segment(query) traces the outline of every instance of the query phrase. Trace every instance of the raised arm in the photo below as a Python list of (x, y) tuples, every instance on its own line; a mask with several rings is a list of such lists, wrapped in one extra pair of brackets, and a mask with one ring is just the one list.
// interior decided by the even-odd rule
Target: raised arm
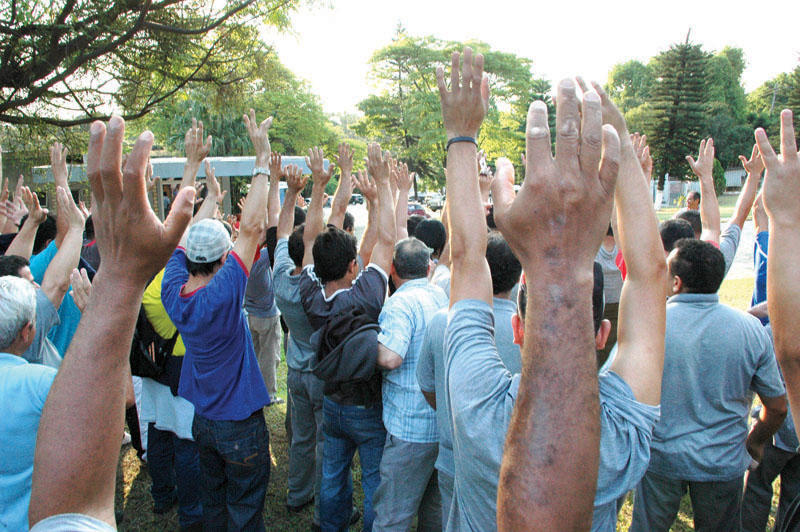
[[(68, 191), (69, 190), (68, 179), (68, 170), (66, 160), (68, 149), (57, 142), (50, 148), (50, 157), (51, 167), (56, 188), (61, 187)], [(56, 247), (60, 249), (64, 238), (69, 228), (69, 222), (64, 215), (63, 217), (59, 209), (56, 218), (57, 231), (56, 238)]]
[(270, 170), (268, 199), (267, 212), (267, 227), (274, 227), (278, 225), (278, 219), (281, 211), (280, 202), (280, 179), (283, 175), (282, 162), (282, 157), (280, 153), (271, 152), (269, 170)]
[[(591, 523), (598, 468), (600, 427), (595, 342), (592, 314), (593, 259), (607, 230), (620, 156), (620, 141), (613, 127), (603, 126), (600, 97), (593, 91), (585, 91), (581, 108), (572, 80), (563, 80), (558, 87), (556, 158), (552, 157), (546, 105), (538, 100), (530, 106), (527, 122), (527, 165), (525, 179), (518, 195), (514, 198), (511, 164), (503, 159), (498, 164), (498, 175), (493, 189), (496, 223), (524, 267), (527, 282), (528, 296), (522, 356), (522, 372), (516, 402), (507, 434), (498, 493), (498, 530), (589, 530)], [(453, 231), (458, 208), (450, 212)]]
[(388, 274), (392, 263), (396, 233), (394, 203), (391, 188), (391, 182), (390, 157), (388, 152), (382, 152), (379, 144), (373, 143), (368, 146), (368, 173), (374, 179), (377, 190), (377, 199), (371, 208), (377, 208), (378, 223), (377, 240), (369, 261), (381, 268)]
[(715, 150), (712, 137), (701, 141), (697, 161), (691, 156), (686, 156), (687, 161), (700, 182), (701, 194), (700, 210), (702, 225), (701, 239), (719, 244), (721, 232), (720, 215), (719, 206), (715, 190), (713, 176), (713, 166)]
[(40, 205), (37, 195), (31, 192), (28, 187), (22, 187), (21, 194), (29, 212), (28, 217), (22, 227), (6, 250), (5, 254), (10, 255), (15, 255), (30, 259), (35, 241), (36, 235), (39, 225), (45, 221), (48, 211)]
[(148, 205), (145, 194), (144, 167), (154, 139), (150, 131), (141, 134), (127, 160), (123, 178), (120, 164), (125, 122), (113, 116), (107, 129), (101, 122), (92, 123), (88, 151), (87, 172), (94, 197), (93, 218), (102, 261), (94, 280), (89, 302), (47, 398), (38, 430), (29, 513), (30, 526), (56, 514), (81, 513), (115, 526), (114, 505), (115, 480), (119, 453), (119, 439), (113, 436), (123, 433), (125, 392), (130, 383), (128, 358), (133, 331), (146, 283), (167, 262), (191, 216), (194, 188), (190, 187), (178, 196), (165, 225), (161, 224)]
[(46, 270), (42, 281), (41, 288), (56, 309), (60, 307), (62, 301), (70, 286), (70, 277), (72, 270), (78, 266), (80, 258), (85, 220), (67, 189), (58, 186), (57, 192), (59, 211), (59, 216), (67, 218), (68, 228), (61, 245)]
[(322, 149), (315, 147), (309, 150), (309, 154), (306, 158), (306, 162), (312, 172), (312, 189), (311, 204), (308, 209), (304, 232), (304, 248), (303, 267), (313, 264), (313, 245), (317, 235), (324, 230), (323, 213), (325, 188), (332, 175), (334, 168), (331, 163), (327, 172), (324, 169), (324, 155)]
[[(624, 118), (599, 84), (594, 84), (594, 88), (601, 98), (604, 121), (615, 128), (621, 141), (620, 167), (615, 191), (618, 231), (615, 235), (626, 262), (627, 274), (620, 297), (618, 329), (618, 352), (610, 368), (626, 381), (639, 402), (655, 405), (659, 404), (663, 368), (666, 309), (666, 264), (656, 218), (641, 160), (634, 145), (639, 139), (631, 140)], [(584, 83), (584, 90), (590, 90)]]
[(297, 197), (305, 187), (308, 181), (308, 176), (303, 176), (301, 169), (295, 165), (290, 165), (285, 168), (285, 173), (288, 186), (283, 205), (281, 209), (277, 227), (277, 240), (288, 238), (291, 234), (294, 227), (295, 215), (295, 202)]
[[(238, 237), (236, 239), (233, 250), (249, 272), (252, 265), (265, 222), (265, 214), (267, 210), (267, 191), (268, 177), (265, 173), (261, 172), (253, 176), (250, 188), (242, 210)], [(256, 120), (254, 109), (250, 109), (249, 115), (243, 115), (244, 123), (256, 152), (255, 169), (264, 169), (269, 163), (271, 151), (268, 132), (272, 122), (272, 117), (267, 118), (259, 124)]]
[(212, 138), (210, 135), (203, 141), (204, 130), (202, 120), (198, 124), (197, 120), (193, 118), (192, 125), (185, 135), (185, 146), (186, 160), (182, 177), (180, 184), (180, 189), (187, 187), (194, 187), (196, 176), (201, 164), (210, 152), (212, 144)]
[(408, 195), (413, 183), (413, 174), (409, 173), (407, 164), (398, 161), (392, 172), (392, 178), (398, 190), (398, 197), (395, 208), (396, 238), (397, 241), (408, 238), (407, 224), (408, 216)]
[(344, 142), (339, 145), (336, 161), (341, 173), (339, 180), (332, 202), (331, 210), (328, 221), (328, 225), (333, 225), (342, 229), (346, 212), (352, 193), (352, 180), (353, 152), (350, 146)]
[(377, 188), (374, 182), (365, 170), (359, 170), (356, 176), (353, 176), (355, 187), (360, 190), (365, 199), (368, 212), (368, 219), (366, 228), (363, 234), (359, 249), (359, 255), (364, 266), (369, 262), (378, 237), (378, 232), (380, 224), (377, 194)]
[(734, 224), (742, 228), (751, 210), (758, 192), (761, 176), (764, 169), (764, 165), (762, 160), (758, 151), (757, 145), (754, 145), (750, 160), (740, 155), (739, 157), (747, 173), (746, 180), (738, 197), (734, 211), (729, 223)]
[(766, 168), (765, 182), (763, 192), (763, 202), (769, 217), (770, 239), (768, 254), (767, 299), (769, 314), (775, 345), (775, 352), (783, 374), (790, 406), (796, 427), (800, 427), (800, 329), (797, 325), (797, 317), (800, 313), (800, 263), (797, 259), (800, 254), (800, 203), (796, 200), (800, 194), (800, 164), (790, 110), (783, 110), (781, 114), (781, 155), (776, 155), (763, 129), (759, 128), (755, 133), (757, 144)]

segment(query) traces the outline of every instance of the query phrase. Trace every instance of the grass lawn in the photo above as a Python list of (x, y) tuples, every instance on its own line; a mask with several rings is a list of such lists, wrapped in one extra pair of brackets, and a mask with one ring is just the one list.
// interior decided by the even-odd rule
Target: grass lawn
[[(178, 531), (177, 511), (173, 510), (162, 517), (152, 514), (152, 499), (149, 491), (151, 483), (146, 466), (139, 461), (134, 450), (128, 446), (122, 449), (118, 471), (117, 490), (117, 510), (124, 508), (125, 519), (119, 526), (120, 532), (145, 532)], [(311, 529), (314, 509), (308, 508), (299, 514), (289, 514), (285, 508), (287, 484), (288, 445), (284, 424), (286, 404), (265, 408), (265, 415), (270, 434), (270, 444), (272, 459), (272, 466), (265, 508), (265, 519), (268, 530), (280, 531), (305, 532)], [(753, 285), (752, 279), (737, 279), (724, 282), (719, 293), (722, 301), (737, 308), (745, 309), (749, 306)], [(673, 531), (693, 531), (691, 507), (687, 495), (683, 501)], [(632, 499), (630, 495), (619, 514), (618, 531), (628, 531), (632, 514)], [(359, 508), (363, 497), (360, 488), (360, 470), (356, 461), (354, 472), (354, 495)], [(279, 378), (279, 396), (286, 398), (286, 369), (285, 362), (280, 365)], [(770, 528), (773, 524), (774, 512), (777, 507), (777, 498), (774, 497)], [(360, 530), (360, 522), (350, 530)]]

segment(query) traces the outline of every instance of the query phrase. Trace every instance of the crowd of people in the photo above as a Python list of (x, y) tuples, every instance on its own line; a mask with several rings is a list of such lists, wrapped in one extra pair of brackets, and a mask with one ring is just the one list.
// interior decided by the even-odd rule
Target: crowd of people
[[(271, 117), (259, 122), (252, 110), (242, 118), (256, 154), (252, 180), (235, 229), (219, 215), (224, 193), (207, 158), (212, 140), (196, 122), (186, 134), (184, 176), (162, 224), (149, 201), (151, 132), (143, 132), (123, 157), (124, 120), (92, 123), (86, 164), (92, 200), (88, 209), (68, 191), (66, 149), (55, 143), (50, 154), (59, 210), (53, 218), (20, 179), (13, 196), (4, 187), (0, 217), (0, 529), (14, 531), (114, 531), (115, 480), (125, 424), (150, 472), (154, 513), (161, 515), (177, 505), (180, 531), (247, 531), (274, 529), (263, 515), (273, 459), (263, 408), (279, 402), (277, 368), (285, 352), (288, 392), (285, 428), (289, 437), (287, 512), (313, 507), (314, 529), (339, 532), (359, 522), (364, 531), (616, 530), (618, 509), (633, 491), (632, 531), (668, 531), (688, 491), (696, 531), (766, 530), (776, 477), (782, 478), (775, 530), (800, 530), (800, 446), (790, 412), (800, 412), (800, 329), (792, 324), (800, 309), (800, 164), (790, 110), (782, 111), (779, 156), (759, 128), (751, 156), (741, 158), (747, 175), (731, 217), (723, 228), (713, 182), (714, 143), (708, 138), (687, 162), (701, 185), (673, 219), (658, 223), (650, 192), (652, 163), (646, 138), (629, 132), (623, 116), (599, 85), (567, 78), (556, 88), (555, 157), (545, 103), (531, 102), (527, 117), (525, 175), (517, 193), (514, 165), (501, 156), (490, 170), (478, 148), (478, 131), (488, 110), (489, 88), (481, 57), (468, 48), (453, 56), (449, 84), (441, 67), (436, 72), (446, 136), (446, 203), (440, 221), (407, 216), (413, 173), (374, 142), (368, 148), (365, 170), (353, 171), (353, 151), (344, 143), (327, 168), (322, 149), (308, 151), (309, 176), (270, 150)], [(752, 210), (756, 236), (752, 308), (747, 313), (722, 304), (717, 296)], [(347, 207), (356, 188), (366, 200), (369, 219), (359, 243)], [(353, 504), (353, 460), (358, 451), (363, 508)], [(324, 190), (338, 168), (339, 180), (326, 221)], [(299, 207), (310, 178), (311, 203)], [(205, 163), (205, 187), (195, 181)]]

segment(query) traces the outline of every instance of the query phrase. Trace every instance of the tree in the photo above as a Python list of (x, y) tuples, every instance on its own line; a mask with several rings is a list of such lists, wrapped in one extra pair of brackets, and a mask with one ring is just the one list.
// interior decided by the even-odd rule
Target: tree
[(440, 104), (434, 74), (436, 66), (448, 64), (452, 51), (461, 50), (466, 44), (485, 56), (485, 71), (490, 79), (491, 93), (490, 108), (480, 134), (479, 142), (490, 159), (501, 155), (509, 157), (518, 164), (525, 145), (525, 122), (528, 106), (535, 97), (548, 101), (549, 83), (532, 78), (532, 61), (513, 54), (495, 51), (483, 42), (456, 43), (429, 37), (411, 37), (400, 26), (391, 44), (375, 52), (371, 60), (372, 70), (371, 74), (380, 91), (360, 102), (359, 107), (365, 117), (352, 128), (360, 136), (377, 140), (409, 164), (409, 168), (422, 177), (421, 184), (428, 188), (439, 188), (444, 182), (445, 135), (441, 119)]
[(791, 86), (788, 96), (787, 106), (793, 111), (793, 120), (796, 137), (800, 135), (800, 66), (799, 64), (791, 74), (790, 80)]
[(654, 80), (651, 67), (635, 60), (631, 60), (624, 63), (614, 65), (609, 73), (605, 89), (621, 111), (625, 113), (646, 103), (649, 99)]
[(97, 0), (78, 2), (71, 0), (44, 2), (33, 0), (9, 0), (0, 6), (0, 122), (19, 125), (48, 124), (62, 127), (88, 123), (96, 119), (105, 119), (114, 107), (123, 107), (126, 120), (141, 117), (185, 87), (198, 82), (230, 86), (248, 77), (240, 68), (242, 59), (264, 49), (253, 22), (284, 28), (289, 24), (289, 15), (302, 0), (239, 0), (231, 2), (206, 2), (202, 0), (137, 0), (131, 1)]
[(686, 173), (685, 156), (696, 151), (705, 123), (705, 94), (707, 82), (707, 70), (708, 54), (702, 50), (700, 45), (689, 44), (688, 34), (685, 43), (673, 45), (666, 51), (653, 58), (654, 80), (651, 99), (652, 112), (648, 119), (646, 130), (654, 159), (654, 169), (657, 176), (659, 190), (663, 190), (665, 173), (682, 178)]

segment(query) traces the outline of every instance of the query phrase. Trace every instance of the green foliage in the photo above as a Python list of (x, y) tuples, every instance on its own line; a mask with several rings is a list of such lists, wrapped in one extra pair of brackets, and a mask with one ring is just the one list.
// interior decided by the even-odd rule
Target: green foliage
[(663, 188), (666, 172), (673, 176), (685, 176), (687, 169), (684, 156), (696, 150), (704, 128), (708, 54), (701, 49), (700, 45), (694, 45), (687, 42), (671, 46), (668, 50), (653, 58), (652, 64), (655, 80), (652, 87), (650, 103), (652, 111), (647, 118), (645, 128), (654, 158), (654, 170), (658, 178), (658, 189)]
[(793, 111), (793, 119), (796, 139), (800, 137), (800, 65), (791, 73), (791, 89), (788, 96), (787, 106)]
[(621, 111), (627, 116), (628, 112), (645, 104), (649, 100), (654, 80), (652, 68), (634, 59), (624, 63), (614, 65), (609, 73), (605, 89)]
[(371, 74), (380, 91), (358, 104), (365, 117), (352, 127), (358, 136), (376, 140), (407, 163), (410, 169), (418, 173), (418, 184), (425, 189), (436, 189), (444, 184), (445, 137), (435, 76), (435, 68), (441, 65), (447, 67), (452, 53), (468, 45), (485, 56), (485, 70), (489, 79), (491, 94), (489, 110), (478, 139), (490, 160), (503, 155), (519, 166), (525, 143), (525, 123), (528, 106), (534, 98), (542, 98), (552, 106), (547, 95), (550, 89), (549, 82), (532, 78), (532, 61), (509, 53), (494, 51), (485, 43), (477, 41), (462, 43), (439, 40), (431, 36), (411, 38), (403, 28), (399, 28), (391, 44), (375, 52), (371, 60), (372, 70)]
[(715, 192), (718, 197), (722, 195), (725, 191), (727, 185), (725, 177), (725, 172), (723, 167), (719, 160), (715, 157), (712, 172), (714, 183)]

